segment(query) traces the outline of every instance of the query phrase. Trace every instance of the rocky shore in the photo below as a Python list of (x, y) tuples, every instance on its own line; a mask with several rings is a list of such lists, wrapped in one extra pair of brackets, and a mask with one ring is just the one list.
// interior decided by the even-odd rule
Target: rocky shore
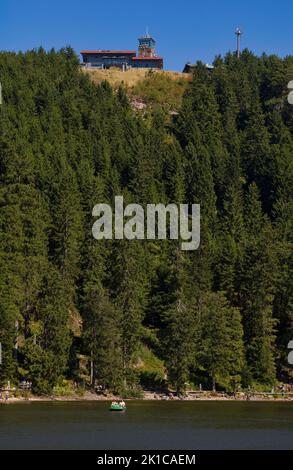
[[(273, 401), (284, 402), (293, 401), (293, 393), (282, 394), (278, 393), (274, 394), (262, 392), (252, 392), (249, 394), (242, 392), (235, 394), (229, 394), (218, 392), (200, 391), (202, 392), (189, 392), (183, 397), (179, 397), (173, 392), (166, 394), (161, 392), (149, 391), (144, 391), (142, 397), (133, 400), (141, 400), (186, 401)], [(82, 396), (73, 394), (69, 396), (40, 396), (32, 395), (3, 397), (0, 400), (0, 404), (24, 403), (29, 402), (43, 402), (54, 401), (58, 402), (87, 401), (107, 401), (118, 400), (119, 397), (109, 394), (98, 394), (87, 391)]]

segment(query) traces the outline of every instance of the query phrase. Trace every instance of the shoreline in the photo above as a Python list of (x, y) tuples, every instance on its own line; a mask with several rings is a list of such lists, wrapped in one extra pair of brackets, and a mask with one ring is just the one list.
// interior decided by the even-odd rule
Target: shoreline
[[(249, 398), (243, 393), (239, 393), (237, 396), (227, 395), (223, 393), (205, 392), (191, 392), (187, 394), (187, 396), (181, 399), (175, 396), (171, 398), (161, 393), (145, 391), (141, 398), (124, 398), (124, 401), (168, 401), (172, 402), (177, 401), (210, 401), (249, 402), (293, 402), (293, 394), (285, 396), (272, 396), (268, 393), (255, 392), (250, 394)], [(77, 395), (63, 396), (33, 396), (33, 395), (26, 397), (9, 397), (6, 401), (4, 398), (0, 400), (0, 404), (7, 404), (45, 402), (109, 402), (121, 399), (120, 398), (110, 394), (106, 396), (96, 394), (91, 392), (87, 392), (81, 396)]]

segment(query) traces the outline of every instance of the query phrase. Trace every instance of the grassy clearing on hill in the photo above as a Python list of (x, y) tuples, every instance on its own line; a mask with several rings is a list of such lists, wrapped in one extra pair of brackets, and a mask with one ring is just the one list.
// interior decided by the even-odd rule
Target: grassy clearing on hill
[(125, 72), (118, 68), (104, 69), (106, 70), (98, 69), (82, 68), (83, 72), (89, 75), (93, 82), (98, 84), (105, 80), (109, 82), (114, 88), (118, 88), (122, 83), (128, 88), (134, 87), (137, 83), (145, 78), (147, 71), (146, 69), (131, 69)]
[(148, 72), (145, 77), (144, 80), (140, 81), (132, 88), (131, 93), (134, 97), (138, 97), (149, 106), (154, 106), (158, 105), (168, 111), (176, 111), (180, 108), (183, 95), (188, 85), (190, 79), (190, 75), (180, 73), (170, 72), (156, 73), (158, 72)]
[(151, 106), (159, 105), (168, 111), (172, 110), (176, 110), (180, 107), (183, 94), (191, 78), (190, 75), (178, 72), (166, 71), (152, 71), (148, 69), (131, 69), (125, 72), (117, 68), (105, 70), (97, 69), (89, 69), (83, 68), (82, 70), (89, 75), (93, 82), (98, 84), (105, 80), (109, 82), (112, 87), (116, 90), (122, 83), (126, 88), (131, 99), (137, 99), (143, 101), (146, 105)]
[[(125, 86), (130, 88), (134, 86), (139, 82), (144, 80), (146, 76), (150, 75), (150, 70), (145, 68), (137, 69), (133, 68), (128, 70), (124, 72), (118, 68), (105, 69), (105, 70), (89, 68), (82, 68), (83, 72), (89, 75), (95, 83), (100, 83), (106, 79), (113, 87), (119, 87), (124, 82)], [(189, 76), (180, 72), (168, 71), (163, 71), (159, 70), (152, 73), (160, 76), (164, 76), (174, 80), (178, 80), (180, 78), (187, 80)]]

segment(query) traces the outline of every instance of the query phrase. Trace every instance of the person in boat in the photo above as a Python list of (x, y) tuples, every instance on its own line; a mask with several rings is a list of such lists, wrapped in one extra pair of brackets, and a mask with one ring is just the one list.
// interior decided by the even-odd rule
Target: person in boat
[(119, 405), (123, 407), (125, 407), (126, 406), (124, 401), (122, 401), (124, 400), (120, 401)]

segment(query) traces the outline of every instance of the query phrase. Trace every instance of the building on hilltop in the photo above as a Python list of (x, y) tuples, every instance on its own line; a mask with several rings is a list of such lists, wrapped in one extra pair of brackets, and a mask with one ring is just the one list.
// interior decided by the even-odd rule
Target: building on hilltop
[(129, 67), (131, 63), (133, 57), (136, 57), (136, 51), (121, 51), (99, 50), (86, 50), (81, 52), (83, 59), (83, 64), (88, 67), (95, 67), (99, 68), (106, 69), (113, 67), (117, 67), (125, 69)]
[(145, 34), (147, 35), (141, 37), (138, 39), (139, 43), (138, 55), (141, 57), (156, 57), (156, 54), (155, 49), (156, 43), (154, 39), (148, 34)]
[[(196, 68), (196, 64), (192, 64), (189, 62), (187, 62), (184, 67), (183, 72), (184, 73), (192, 73), (194, 72)], [(210, 64), (205, 64), (206, 69), (210, 72), (212, 72), (214, 68), (214, 66)]]
[(139, 41), (138, 56), (135, 51), (128, 51), (94, 50), (88, 50), (80, 51), (83, 59), (83, 65), (87, 67), (94, 67), (104, 69), (108, 69), (112, 67), (120, 67), (123, 71), (133, 67), (136, 68), (140, 68), (163, 69), (163, 58), (158, 56), (157, 56), (155, 47), (157, 42), (148, 34), (138, 39)]

